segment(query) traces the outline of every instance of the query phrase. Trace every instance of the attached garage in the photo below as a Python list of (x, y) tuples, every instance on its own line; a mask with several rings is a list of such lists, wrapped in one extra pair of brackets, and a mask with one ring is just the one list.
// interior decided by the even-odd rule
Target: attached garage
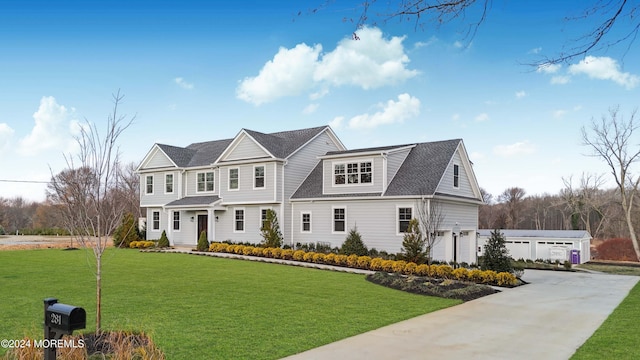
[[(575, 263), (584, 263), (590, 260), (590, 246), (591, 236), (587, 231), (577, 230), (500, 230), (505, 237), (506, 246), (509, 251), (510, 256), (515, 259), (528, 259), (535, 260), (539, 259), (548, 260), (569, 260)], [(493, 230), (482, 229), (478, 231), (478, 256), (482, 256), (484, 245), (490, 237)]]

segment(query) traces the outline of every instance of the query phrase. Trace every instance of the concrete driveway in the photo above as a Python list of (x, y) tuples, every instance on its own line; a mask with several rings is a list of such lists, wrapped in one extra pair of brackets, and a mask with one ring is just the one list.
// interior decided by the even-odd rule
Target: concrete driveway
[(630, 290), (638, 281), (640, 277), (599, 274), (527, 270), (523, 278), (530, 284), (472, 301), (461, 305), (424, 315), (349, 338), (292, 356), (286, 359), (511, 359), (568, 359), (593, 333), (626, 296)]

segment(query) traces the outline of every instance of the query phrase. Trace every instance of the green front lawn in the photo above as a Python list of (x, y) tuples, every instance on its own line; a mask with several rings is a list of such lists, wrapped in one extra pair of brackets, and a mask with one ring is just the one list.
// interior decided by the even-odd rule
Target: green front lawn
[[(142, 253), (136, 251), (109, 249), (104, 257), (103, 292), (103, 328), (146, 331), (164, 351), (168, 359), (207, 359), (216, 358), (271, 359), (283, 357), (419, 315), (454, 305), (461, 301), (421, 296), (390, 289), (367, 282), (363, 275), (359, 275), (255, 262), (180, 254)], [(25, 251), (0, 251), (0, 339), (16, 339), (25, 336), (42, 338), (43, 298), (57, 297), (60, 302), (84, 307), (87, 312), (87, 332), (95, 331), (95, 279), (92, 265), (93, 255), (88, 251), (29, 250)]]
[(640, 282), (630, 292), (629, 294), (585, 344), (580, 347), (571, 359), (573, 360), (604, 359), (640, 359), (640, 349), (638, 342), (640, 331)]

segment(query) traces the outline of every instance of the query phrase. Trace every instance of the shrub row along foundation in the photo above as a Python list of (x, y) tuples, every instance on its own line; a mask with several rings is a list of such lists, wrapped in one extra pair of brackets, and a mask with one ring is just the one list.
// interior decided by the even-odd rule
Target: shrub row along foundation
[(403, 260), (387, 260), (380, 258), (372, 258), (368, 256), (344, 255), (331, 253), (327, 254), (321, 253), (279, 248), (246, 246), (214, 242), (209, 247), (209, 251), (213, 252), (228, 253), (251, 256), (265, 257), (286, 260), (290, 260), (337, 266), (343, 266), (374, 271), (382, 271), (390, 273), (397, 273), (408, 275), (427, 276), (433, 278), (450, 279), (499, 286), (517, 286), (519, 282), (515, 275), (507, 272), (497, 272), (490, 270), (485, 270), (461, 268), (454, 268), (448, 265), (431, 265), (423, 264), (419, 265), (413, 262), (407, 262)]

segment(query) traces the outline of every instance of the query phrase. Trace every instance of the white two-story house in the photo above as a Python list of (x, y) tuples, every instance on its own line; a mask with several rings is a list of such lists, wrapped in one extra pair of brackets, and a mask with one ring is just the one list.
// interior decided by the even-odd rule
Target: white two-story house
[(367, 247), (394, 253), (401, 251), (404, 232), (410, 219), (417, 216), (417, 207), (436, 202), (444, 215), (432, 256), (438, 260), (476, 262), (476, 235), (478, 227), (478, 208), (482, 201), (480, 191), (462, 139), (353, 150), (347, 150), (329, 126), (266, 134), (244, 129), (231, 139), (192, 144), (184, 148), (155, 143), (138, 168), (141, 179), (141, 207), (147, 209), (147, 238), (156, 240), (164, 229), (172, 245), (196, 245), (199, 232), (207, 231), (209, 241), (261, 242), (260, 228), (267, 209), (276, 211), (285, 244), (323, 242), (339, 247), (344, 241), (349, 230), (356, 226)]

